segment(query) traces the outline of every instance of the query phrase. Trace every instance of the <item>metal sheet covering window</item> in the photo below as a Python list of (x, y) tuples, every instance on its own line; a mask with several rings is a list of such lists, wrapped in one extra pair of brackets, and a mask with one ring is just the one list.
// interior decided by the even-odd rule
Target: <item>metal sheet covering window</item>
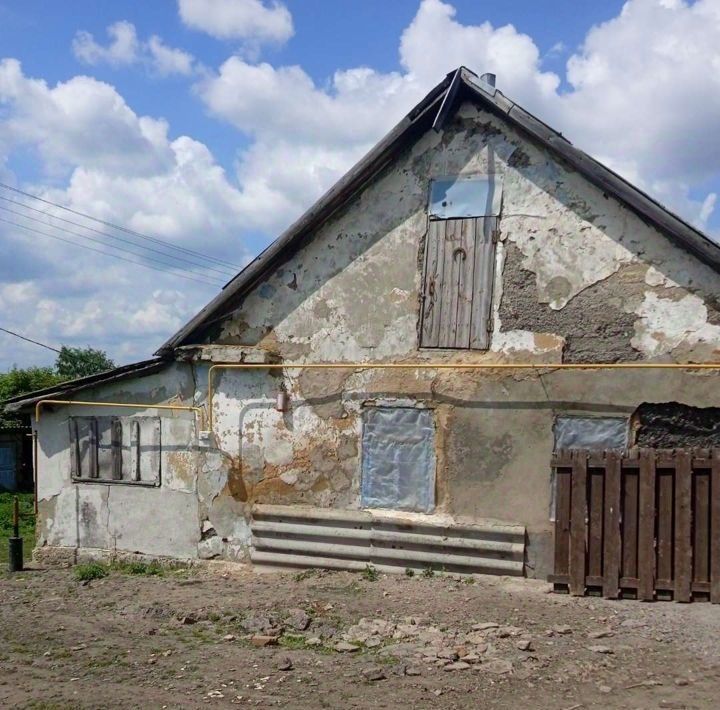
[(473, 176), (454, 176), (435, 178), (431, 183), (429, 214), (431, 218), (440, 219), (453, 219), (477, 217), (496, 217), (500, 214), (502, 199), (502, 176), (492, 175), (477, 175)]
[(432, 410), (407, 407), (369, 407), (363, 412), (361, 500), (363, 507), (374, 507), (423, 512), (430, 512), (434, 509), (435, 469), (435, 428)]
[(554, 433), (556, 450), (563, 449), (616, 450), (625, 450), (628, 442), (628, 420), (624, 418), (610, 417), (594, 417), (560, 416), (555, 420)]

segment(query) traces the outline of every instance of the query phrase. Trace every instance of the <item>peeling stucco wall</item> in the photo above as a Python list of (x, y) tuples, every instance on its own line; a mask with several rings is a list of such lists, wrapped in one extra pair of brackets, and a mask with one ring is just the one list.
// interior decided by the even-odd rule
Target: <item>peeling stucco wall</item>
[[(625, 362), (648, 359), (687, 362), (720, 360), (720, 313), (717, 309), (718, 275), (499, 119), (467, 103), (441, 133), (428, 132), (254, 288), (230, 316), (208, 329), (205, 346), (177, 354), (184, 359), (160, 374), (115, 387), (118, 394), (205, 404), (210, 362), (540, 362)], [(462, 521), (493, 518), (528, 526), (531, 564), (539, 575), (548, 571), (550, 472), (554, 418), (559, 414), (629, 417), (642, 402), (680, 402), (698, 407), (712, 405), (712, 373), (651, 372), (379, 370), (347, 368), (338, 370), (218, 371), (215, 377), (214, 438), (201, 443), (185, 419), (173, 419), (175, 450), (163, 455), (163, 486), (159, 491), (69, 483), (62, 409), (40, 421), (41, 441), (48, 440), (41, 465), (52, 471), (41, 487), (42, 540), (51, 545), (119, 546), (180, 556), (243, 558), (249, 542), (249, 509), (254, 502), (359, 508), (360, 504), (361, 414), (367, 403), (402, 401), (432, 408), (436, 425), (436, 514)], [(496, 257), (491, 344), (488, 352), (417, 349), (428, 188), (432, 176), (502, 173), (503, 203)], [(129, 511), (124, 523), (117, 519), (133, 506), (154, 512), (146, 530)], [(276, 412), (275, 399), (281, 386), (290, 394), (290, 411)], [(92, 396), (109, 399), (114, 388), (99, 388)]]

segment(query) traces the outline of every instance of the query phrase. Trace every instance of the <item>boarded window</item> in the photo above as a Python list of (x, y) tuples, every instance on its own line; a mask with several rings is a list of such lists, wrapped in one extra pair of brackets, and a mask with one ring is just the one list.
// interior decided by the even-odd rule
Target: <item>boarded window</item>
[(502, 189), (501, 179), (491, 176), (470, 178), (443, 178), (432, 182), (431, 188), (429, 214), (430, 218), (426, 244), (421, 336), (421, 347), (469, 349), (488, 349), (491, 323), (492, 287), (494, 275), (495, 254)]
[(134, 484), (159, 485), (160, 479), (161, 458), (160, 417), (71, 417), (69, 421), (71, 458), (71, 475), (74, 480), (97, 481)]
[(434, 509), (435, 465), (434, 437), (435, 433), (433, 414), (431, 410), (399, 407), (375, 407), (364, 410), (362, 445), (362, 475), (361, 498), (363, 507), (375, 507), (424, 512), (430, 512)]

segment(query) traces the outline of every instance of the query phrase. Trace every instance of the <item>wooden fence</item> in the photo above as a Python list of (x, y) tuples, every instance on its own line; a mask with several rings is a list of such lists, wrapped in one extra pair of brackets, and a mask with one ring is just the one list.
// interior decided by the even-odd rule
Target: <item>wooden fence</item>
[(643, 600), (670, 599), (681, 602), (708, 598), (714, 603), (720, 603), (720, 449), (690, 449), (668, 450), (642, 449), (623, 454), (615, 451), (593, 452), (582, 450), (558, 451), (552, 460), (555, 482), (555, 543), (554, 574), (548, 577), (558, 591), (567, 590), (574, 595), (601, 592), (605, 598), (631, 597)]

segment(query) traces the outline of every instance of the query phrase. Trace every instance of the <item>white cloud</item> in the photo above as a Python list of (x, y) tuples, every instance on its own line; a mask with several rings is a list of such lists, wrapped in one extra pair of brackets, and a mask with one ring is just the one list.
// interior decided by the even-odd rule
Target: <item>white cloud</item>
[(714, 138), (720, 117), (720, 4), (715, 0), (698, 0), (692, 3), (678, 1), (661, 3), (651, 0), (632, 0), (625, 4), (619, 16), (590, 30), (580, 51), (568, 60), (567, 77), (573, 89), (561, 97), (559, 117), (589, 150), (608, 152), (614, 157), (624, 156), (635, 164), (638, 172), (651, 183), (655, 180), (676, 180), (699, 181), (716, 173), (720, 160), (720, 142)]
[(169, 47), (163, 43), (159, 36), (153, 35), (146, 41), (139, 41), (134, 25), (126, 21), (119, 21), (109, 26), (106, 31), (112, 41), (106, 46), (99, 44), (91, 33), (84, 31), (77, 32), (72, 44), (74, 54), (80, 61), (92, 66), (105, 63), (115, 67), (142, 64), (146, 66), (150, 72), (158, 76), (183, 75), (187, 77), (196, 71), (194, 56), (183, 50)]
[(152, 59), (151, 65), (154, 71), (162, 76), (166, 76), (174, 74), (183, 75), (189, 75), (193, 73), (194, 69), (194, 59), (192, 55), (180, 49), (167, 47), (157, 35), (152, 35), (148, 41), (147, 45), (147, 49)]
[(79, 31), (74, 38), (72, 45), (75, 56), (82, 61), (90, 65), (94, 65), (103, 62), (116, 66), (135, 63), (138, 59), (138, 54), (140, 47), (134, 25), (125, 21), (119, 21), (107, 27), (107, 33), (111, 40), (110, 44), (104, 47), (97, 43), (92, 34), (85, 31)]
[(282, 43), (288, 40), (294, 33), (292, 17), (288, 9), (279, 2), (264, 2), (264, 0), (178, 0), (178, 8), (181, 19), (188, 27), (205, 32), (219, 39), (237, 39), (254, 42), (265, 42)]

